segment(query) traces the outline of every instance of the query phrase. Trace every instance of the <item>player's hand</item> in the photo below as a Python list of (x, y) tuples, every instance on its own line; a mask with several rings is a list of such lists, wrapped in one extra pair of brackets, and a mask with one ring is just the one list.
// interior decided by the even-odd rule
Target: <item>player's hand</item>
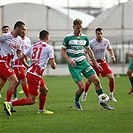
[(112, 56), (112, 61), (115, 62), (116, 62), (116, 60), (115, 56)]
[(91, 66), (94, 66), (94, 64), (92, 60), (90, 60), (88, 61)]
[(97, 63), (95, 65), (98, 69), (99, 71), (103, 71), (102, 67)]
[(72, 59), (70, 59), (69, 62), (72, 67), (75, 67), (76, 66), (76, 62)]

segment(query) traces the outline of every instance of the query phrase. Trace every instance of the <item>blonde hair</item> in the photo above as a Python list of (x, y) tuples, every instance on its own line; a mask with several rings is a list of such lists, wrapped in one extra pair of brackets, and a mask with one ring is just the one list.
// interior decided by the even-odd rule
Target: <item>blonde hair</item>
[(73, 25), (81, 25), (82, 24), (82, 20), (81, 20), (78, 18), (77, 18), (73, 21)]

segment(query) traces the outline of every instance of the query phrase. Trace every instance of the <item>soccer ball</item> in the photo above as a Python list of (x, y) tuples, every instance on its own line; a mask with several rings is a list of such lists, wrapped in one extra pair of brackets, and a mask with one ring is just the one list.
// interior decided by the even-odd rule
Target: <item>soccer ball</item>
[(98, 96), (98, 102), (101, 103), (108, 103), (109, 101), (109, 96), (106, 94), (102, 94)]

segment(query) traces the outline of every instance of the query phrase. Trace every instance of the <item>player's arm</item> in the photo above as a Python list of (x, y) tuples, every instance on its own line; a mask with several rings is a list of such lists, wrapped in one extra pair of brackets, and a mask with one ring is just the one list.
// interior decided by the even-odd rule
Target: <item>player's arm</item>
[(26, 57), (22, 52), (21, 50), (17, 50), (17, 55), (19, 59), (24, 65), (28, 70), (29, 67), (28, 63), (27, 65)]
[(97, 62), (93, 52), (89, 46), (88, 48), (86, 48), (87, 51), (95, 66), (101, 71), (104, 70), (102, 68)]
[(111, 48), (108, 50), (111, 56), (113, 62), (116, 62), (116, 60), (113, 49)]
[(92, 67), (93, 65), (93, 63), (90, 59), (86, 50), (85, 48), (84, 52), (86, 59), (89, 63)]
[(54, 58), (50, 58), (52, 59), (49, 59), (49, 63), (50, 63), (52, 69), (56, 69), (56, 63)]
[(62, 48), (61, 53), (64, 58), (70, 63), (72, 67), (75, 67), (76, 65), (75, 61), (68, 56), (66, 50), (66, 48)]

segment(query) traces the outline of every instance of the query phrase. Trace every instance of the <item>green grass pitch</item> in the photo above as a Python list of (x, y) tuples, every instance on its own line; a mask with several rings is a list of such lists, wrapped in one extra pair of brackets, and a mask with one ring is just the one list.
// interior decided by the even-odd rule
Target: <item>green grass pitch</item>
[[(99, 103), (97, 101), (97, 95), (94, 88), (93, 83), (89, 92), (88, 93), (87, 102), (81, 102), (82, 107), (83, 111), (76, 110), (73, 101), (74, 101), (75, 93), (77, 87), (71, 77), (67, 76), (57, 76), (53, 77), (44, 77), (46, 83), (49, 90), (47, 101), (45, 108), (48, 110), (54, 111), (54, 115), (37, 115), (38, 107), (38, 103), (30, 106), (20, 106), (14, 108), (18, 111), (8, 118), (3, 109), (3, 103), (5, 99), (5, 93), (8, 83), (8, 81), (2, 90), (2, 99), (0, 99), (0, 133), (27, 133), (31, 132), (32, 133), (107, 133), (129, 133), (133, 132), (133, 95), (128, 95), (127, 93), (130, 88), (130, 84), (127, 76), (115, 77), (116, 83), (116, 87), (114, 95), (119, 102), (114, 102), (110, 101), (109, 104), (117, 109), (113, 111), (106, 110), (100, 107)], [(100, 76), (101, 81), (104, 91), (104, 93), (109, 94), (108, 82), (108, 78), (101, 78)], [(18, 99), (26, 96), (23, 94), (18, 94)], [(21, 90), (21, 86), (19, 86), (19, 90)], [(83, 78), (84, 82), (87, 80)]]

